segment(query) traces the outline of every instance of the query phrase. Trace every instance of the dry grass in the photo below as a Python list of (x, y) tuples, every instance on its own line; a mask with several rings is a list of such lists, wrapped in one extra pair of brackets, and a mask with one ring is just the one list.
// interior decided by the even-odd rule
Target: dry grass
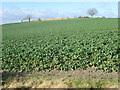
[(10, 78), (4, 81), (6, 82), (3, 87), (4, 88), (118, 88), (118, 80), (116, 79), (99, 79), (101, 78), (97, 79), (93, 78), (77, 77), (73, 77), (63, 76), (65, 77), (59, 76), (43, 76), (36, 74), (31, 74), (33, 75), (20, 76), (22, 77), (18, 76), (15, 76)]
[(111, 73), (97, 72), (89, 72), (93, 70), (91, 69), (87, 69), (89, 70), (84, 70), (80, 71), (80, 70), (64, 72), (66, 71), (53, 71), (55, 70), (48, 72), (50, 71), (45, 71), (30, 73), (32, 74), (25, 73), (21, 73), (16, 75), (13, 73), (4, 73), (3, 75), (3, 79), (4, 85), (1, 87), (6, 88), (37, 88), (118, 88), (118, 74), (115, 72)]

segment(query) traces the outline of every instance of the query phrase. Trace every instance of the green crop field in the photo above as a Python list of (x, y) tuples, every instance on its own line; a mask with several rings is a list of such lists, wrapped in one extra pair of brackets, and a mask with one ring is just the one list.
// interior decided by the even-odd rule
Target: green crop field
[(96, 68), (94, 69), (99, 70), (107, 72), (113, 72), (113, 71), (117, 72), (118, 70), (119, 65), (118, 60), (118, 23), (117, 19), (108, 19), (110, 18), (102, 19), (94, 18), (93, 20), (92, 18), (86, 19), (82, 18), (80, 19), (59, 20), (53, 21), (42, 21), (30, 22), (18, 23), (2, 25), (3, 44), (2, 55), (2, 70), (7, 71), (32, 71), (53, 70), (66, 70), (64, 71), (71, 70), (84, 70), (91, 67)]

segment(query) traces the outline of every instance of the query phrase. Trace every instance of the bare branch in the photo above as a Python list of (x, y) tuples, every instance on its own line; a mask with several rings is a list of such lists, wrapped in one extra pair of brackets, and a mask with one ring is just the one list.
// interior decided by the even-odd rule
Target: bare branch
[(98, 11), (94, 8), (90, 9), (89, 9), (87, 13), (89, 15), (93, 17)]

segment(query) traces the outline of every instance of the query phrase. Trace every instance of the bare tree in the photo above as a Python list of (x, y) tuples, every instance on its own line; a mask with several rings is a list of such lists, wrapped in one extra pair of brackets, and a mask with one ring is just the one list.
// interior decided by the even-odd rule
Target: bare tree
[(39, 21), (42, 21), (40, 20), (42, 19), (38, 18)]
[(94, 8), (90, 9), (89, 9), (87, 13), (89, 15), (93, 17), (96, 13), (97, 14), (98, 11)]
[(24, 20), (28, 19), (29, 23), (32, 17), (31, 15), (27, 15), (24, 19)]

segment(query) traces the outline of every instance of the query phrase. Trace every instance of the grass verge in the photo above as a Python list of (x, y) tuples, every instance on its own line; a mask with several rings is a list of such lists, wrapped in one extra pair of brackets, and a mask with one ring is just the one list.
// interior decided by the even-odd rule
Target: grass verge
[[(82, 73), (78, 73), (80, 74), (79, 76), (77, 72), (74, 73), (78, 76), (76, 76), (73, 74), (72, 73), (68, 75), (63, 72), (61, 72), (61, 75), (53, 74), (42, 72), (42, 73), (23, 74), (21, 75), (11, 76), (7, 75), (6, 77), (4, 74), (3, 79), (3, 84), (2, 88), (118, 88), (118, 80), (117, 76), (115, 79), (112, 75), (113, 74), (107, 74), (109, 73), (103, 74), (103, 77), (97, 74), (96, 75), (94, 74), (99, 72), (92, 73), (88, 75), (88, 73), (86, 76), (81, 74)], [(68, 73), (70, 72), (65, 72)], [(86, 74), (85, 72), (84, 74)]]

